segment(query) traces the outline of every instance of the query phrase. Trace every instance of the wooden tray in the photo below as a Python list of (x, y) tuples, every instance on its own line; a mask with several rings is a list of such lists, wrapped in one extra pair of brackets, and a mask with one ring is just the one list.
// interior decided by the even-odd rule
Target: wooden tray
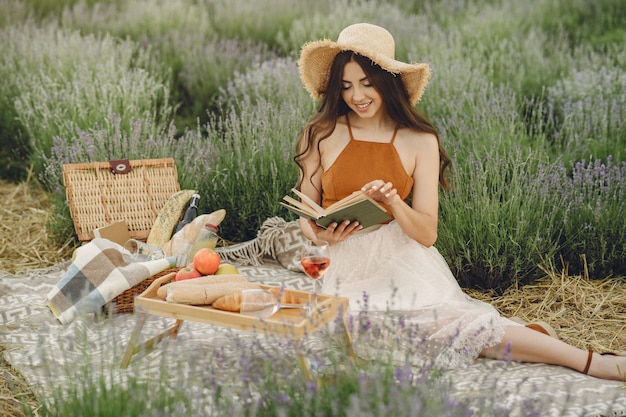
[[(158, 287), (175, 279), (175, 273), (170, 273), (153, 281), (151, 285), (142, 293), (135, 298), (135, 310), (159, 316), (204, 323), (235, 329), (296, 337), (301, 337), (325, 326), (347, 310), (348, 298), (319, 294), (317, 308), (310, 316), (302, 309), (281, 309), (268, 319), (260, 319), (236, 313), (214, 309), (210, 306), (197, 306), (166, 302), (157, 296)], [(288, 289), (301, 299), (308, 299), (309, 292)], [(261, 285), (262, 288), (272, 288), (271, 286)]]
[[(150, 351), (164, 338), (176, 338), (180, 328), (185, 320), (210, 324), (222, 327), (267, 334), (280, 335), (294, 339), (297, 361), (306, 379), (313, 381), (313, 374), (305, 351), (300, 345), (307, 335), (335, 321), (342, 326), (345, 337), (347, 358), (354, 364), (355, 356), (352, 346), (351, 335), (344, 314), (348, 307), (348, 298), (319, 294), (317, 308), (310, 314), (298, 309), (281, 309), (267, 320), (215, 309), (210, 306), (194, 306), (167, 302), (157, 297), (158, 289), (164, 284), (174, 280), (177, 273), (173, 272), (154, 280), (146, 290), (135, 298), (135, 310), (139, 317), (129, 341), (121, 362), (121, 368), (126, 368), (135, 354), (142, 350)], [(141, 342), (139, 340), (142, 329), (148, 315), (157, 315), (163, 317), (176, 319), (175, 324), (160, 333)], [(311, 293), (289, 289), (299, 298), (307, 299)], [(271, 286), (261, 285), (262, 288), (272, 288)]]

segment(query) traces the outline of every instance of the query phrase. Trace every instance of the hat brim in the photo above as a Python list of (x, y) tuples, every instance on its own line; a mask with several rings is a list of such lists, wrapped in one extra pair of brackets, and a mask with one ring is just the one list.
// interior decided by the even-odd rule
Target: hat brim
[(373, 54), (369, 51), (361, 50), (357, 47), (342, 45), (328, 39), (318, 41), (310, 42), (303, 46), (298, 63), (300, 77), (305, 87), (314, 99), (321, 98), (327, 86), (327, 82), (329, 78), (331, 65), (336, 56), (342, 51), (349, 50), (369, 58), (385, 70), (394, 74), (400, 74), (412, 105), (416, 104), (422, 96), (431, 74), (428, 64), (422, 63), (410, 64), (395, 60), (383, 55)]

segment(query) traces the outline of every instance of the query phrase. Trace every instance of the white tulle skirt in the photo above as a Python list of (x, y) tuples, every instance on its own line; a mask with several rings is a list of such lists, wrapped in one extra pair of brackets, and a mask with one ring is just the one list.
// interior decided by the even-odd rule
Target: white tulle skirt
[[(462, 291), (444, 259), (435, 247), (427, 248), (405, 235), (395, 221), (374, 231), (356, 235), (345, 241), (331, 246), (331, 267), (323, 279), (322, 293), (346, 296), (350, 301), (350, 316), (359, 318), (361, 328), (365, 316), (370, 323), (386, 323), (383, 327), (393, 329), (389, 324), (393, 322), (405, 329), (411, 328), (411, 338), (401, 338), (404, 345), (418, 361), (434, 360), (442, 367), (456, 367), (472, 363), (483, 349), (499, 344), (502, 340), (506, 326), (519, 325), (503, 317), (490, 305), (470, 297)], [(386, 336), (380, 336), (377, 340), (389, 338), (384, 343), (397, 343), (399, 331), (390, 330)], [(381, 346), (370, 346), (373, 352), (380, 352)], [(406, 357), (406, 351), (398, 353)]]

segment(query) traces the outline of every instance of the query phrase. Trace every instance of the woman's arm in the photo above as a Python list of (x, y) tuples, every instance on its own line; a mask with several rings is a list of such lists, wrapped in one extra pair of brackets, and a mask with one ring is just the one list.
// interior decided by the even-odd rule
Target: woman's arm
[[(300, 227), (306, 237), (311, 240), (319, 239), (324, 240), (332, 244), (344, 240), (362, 228), (358, 222), (345, 221), (340, 224), (336, 223), (332, 223), (325, 229), (317, 225), (314, 221), (300, 217)], [(311, 198), (315, 201), (321, 201), (321, 193), (317, 190), (321, 190), (321, 173), (320, 178), (317, 188), (310, 182), (306, 180), (302, 182), (301, 191)]]
[[(303, 173), (300, 190), (314, 201), (321, 203), (322, 197), (321, 191), (322, 187), (321, 179), (323, 172), (320, 155), (317, 146), (315, 146), (301, 158)], [(327, 229), (318, 226), (314, 221), (300, 217), (300, 226), (303, 233), (310, 240), (321, 239), (333, 244), (339, 241), (344, 240), (362, 228), (358, 222), (353, 222), (345, 221), (340, 224), (336, 223), (330, 224)]]
[(412, 177), (414, 181), (411, 207), (399, 197), (393, 184), (377, 180), (365, 184), (362, 190), (376, 200), (381, 201), (389, 206), (396, 220), (402, 229), (408, 236), (427, 247), (432, 246), (437, 239), (438, 211), (439, 153), (438, 141), (434, 135), (426, 134), (417, 134), (416, 138), (409, 141), (415, 158), (415, 165)]
[[(313, 177), (304, 175), (301, 185), (299, 190), (316, 202), (321, 202), (321, 177), (314, 175)], [(302, 217), (300, 217), (300, 226), (303, 233), (308, 239), (313, 240), (317, 239), (317, 236), (320, 232), (319, 227), (312, 221)], [(304, 172), (312, 173), (317, 169), (321, 170), (321, 166), (310, 163), (312, 158), (308, 157), (302, 160)]]

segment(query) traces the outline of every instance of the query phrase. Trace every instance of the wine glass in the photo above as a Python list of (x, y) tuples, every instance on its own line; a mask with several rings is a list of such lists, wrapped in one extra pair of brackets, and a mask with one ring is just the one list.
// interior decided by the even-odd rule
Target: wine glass
[(317, 288), (317, 284), (319, 280), (325, 273), (328, 269), (330, 264), (329, 251), (329, 243), (323, 240), (315, 240), (311, 241), (306, 241), (303, 245), (301, 253), (301, 261), (304, 273), (314, 281), (313, 300), (310, 304), (311, 311), (317, 304), (317, 296), (318, 292)]
[(270, 317), (282, 308), (301, 308), (306, 307), (302, 304), (281, 304), (277, 298), (269, 291), (261, 289), (247, 289), (242, 291), (242, 295), (240, 309), (240, 313), (244, 315), (256, 317), (263, 319)]

